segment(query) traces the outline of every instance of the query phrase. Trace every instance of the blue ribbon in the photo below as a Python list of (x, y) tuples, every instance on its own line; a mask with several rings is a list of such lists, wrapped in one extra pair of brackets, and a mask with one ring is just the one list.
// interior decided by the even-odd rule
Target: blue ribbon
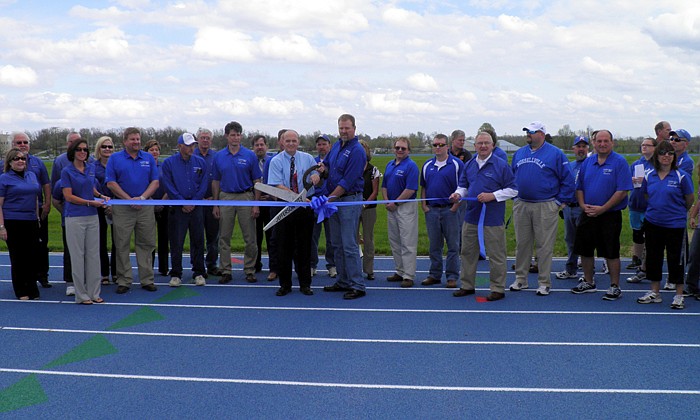
[(328, 197), (324, 196), (317, 196), (313, 197), (310, 204), (317, 216), (317, 223), (321, 223), (325, 219), (329, 218), (338, 211), (336, 204), (328, 201)]
[(478, 235), (479, 247), (480, 256), (485, 259), (486, 255), (484, 239), (484, 223), (486, 211), (486, 203), (483, 203), (481, 211), (477, 228)]

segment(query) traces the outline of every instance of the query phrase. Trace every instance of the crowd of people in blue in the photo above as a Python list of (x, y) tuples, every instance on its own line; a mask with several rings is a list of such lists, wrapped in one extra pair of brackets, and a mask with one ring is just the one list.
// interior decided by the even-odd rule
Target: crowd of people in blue
[[(694, 163), (687, 150), (692, 135), (661, 120), (655, 127), (655, 136), (642, 140), (640, 158), (631, 165), (615, 151), (613, 132), (604, 129), (573, 139), (571, 163), (564, 152), (549, 142), (546, 127), (536, 120), (523, 127), (528, 143), (516, 151), (511, 160), (497, 145), (497, 135), (490, 126), (475, 134), (473, 154), (464, 148), (466, 136), (462, 130), (432, 138), (433, 156), (420, 169), (411, 158), (411, 143), (403, 136), (393, 143), (394, 157), (382, 173), (372, 164), (369, 146), (357, 137), (355, 117), (345, 113), (338, 118), (338, 142), (323, 134), (316, 139), (317, 157), (299, 150), (299, 133), (288, 129), (278, 132), (278, 155), (268, 156), (268, 138), (256, 134), (245, 147), (242, 124), (232, 121), (223, 128), (227, 146), (218, 152), (212, 149), (213, 131), (205, 128), (179, 136), (176, 153), (160, 162), (160, 145), (153, 139), (143, 145), (139, 128), (125, 128), (120, 152), (111, 136), (98, 138), (93, 148), (75, 131), (67, 136), (67, 152), (55, 158), (50, 178), (44, 163), (30, 152), (30, 139), (24, 132), (11, 133), (12, 147), (6, 155), (0, 182), (0, 238), (8, 244), (14, 293), (19, 300), (39, 299), (39, 285), (48, 289), (48, 216), (52, 204), (62, 215), (65, 293), (85, 305), (104, 303), (102, 285), (116, 284), (116, 294), (129, 293), (134, 283), (129, 251), (133, 236), (140, 287), (147, 291), (156, 291), (154, 260), (158, 251), (158, 271), (174, 288), (182, 285), (184, 242), (189, 235), (192, 284), (203, 287), (212, 276), (222, 284), (232, 282), (231, 241), (236, 219), (244, 242), (243, 275), (246, 282), (255, 283), (262, 268), (262, 243), (265, 239), (269, 258), (268, 281), (279, 281), (278, 297), (292, 293), (294, 270), (302, 295), (313, 295), (312, 282), (319, 262), (318, 245), (322, 228), (326, 234), (326, 269), (335, 282), (322, 288), (326, 292), (340, 292), (348, 301), (366, 296), (366, 282), (374, 280), (374, 229), (377, 204), (386, 206), (388, 237), (396, 271), (386, 279), (406, 287), (415, 286), (419, 208), (424, 214), (429, 245), (430, 268), (422, 286), (446, 285), (456, 298), (475, 294), (477, 260), (489, 258), (489, 302), (503, 299), (507, 290), (516, 292), (529, 288), (528, 273), (537, 272), (537, 297), (550, 295), (552, 256), (560, 216), (564, 221), (568, 257), (565, 270), (554, 274), (557, 279), (579, 279), (572, 294), (597, 292), (594, 257), (604, 258), (610, 280), (602, 299), (613, 301), (620, 298), (622, 212), (628, 208), (634, 243), (632, 261), (626, 268), (638, 270), (626, 282), (650, 281), (650, 290), (636, 301), (641, 304), (661, 303), (662, 269), (665, 255), (668, 272), (664, 289), (675, 291), (670, 308), (683, 309), (688, 295), (700, 300), (700, 234), (688, 244), (686, 226), (697, 229), (698, 211), (692, 180)], [(506, 286), (506, 202), (511, 199), (516, 245), (513, 283)], [(287, 215), (277, 201), (286, 194), (324, 206), (328, 216), (319, 223), (311, 206), (300, 206)], [(278, 188), (263, 193), (256, 182)]]

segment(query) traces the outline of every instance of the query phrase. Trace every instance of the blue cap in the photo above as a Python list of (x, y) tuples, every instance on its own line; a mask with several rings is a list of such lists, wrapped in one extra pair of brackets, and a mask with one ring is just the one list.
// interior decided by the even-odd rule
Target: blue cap
[(194, 135), (186, 132), (180, 135), (177, 142), (179, 144), (183, 144), (189, 146), (194, 144), (197, 143), (196, 139)]
[(331, 141), (328, 135), (322, 134), (317, 137), (316, 140), (317, 142), (320, 139), (322, 139), (330, 143)]
[(689, 133), (689, 132), (684, 129), (678, 129), (670, 132), (670, 135), (675, 135), (688, 141), (690, 141), (692, 137)]
[(581, 142), (583, 142), (587, 144), (589, 144), (589, 139), (584, 136), (576, 136), (573, 143), (575, 145)]

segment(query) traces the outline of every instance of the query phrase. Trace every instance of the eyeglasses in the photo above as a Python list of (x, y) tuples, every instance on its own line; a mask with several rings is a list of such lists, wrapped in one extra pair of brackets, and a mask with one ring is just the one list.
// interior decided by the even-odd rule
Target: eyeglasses
[(89, 152), (89, 149), (85, 147), (86, 148), (84, 148), (79, 147), (74, 150), (77, 152)]
[(533, 135), (539, 131), (537, 130), (527, 130), (527, 134), (532, 135)]
[(660, 156), (666, 156), (670, 157), (675, 155), (675, 152), (673, 151), (668, 151), (666, 152), (661, 152), (657, 155)]
[(641, 144), (641, 147), (654, 147), (654, 145), (652, 144)]
[(400, 146), (396, 146), (393, 148), (397, 151), (402, 151), (409, 150), (407, 149), (409, 148)]
[(115, 147), (112, 145), (100, 145), (101, 149), (112, 149)]
[(676, 137), (671, 137), (670, 139), (669, 137), (669, 141), (676, 142), (686, 141), (685, 140), (684, 138)]
[(12, 161), (25, 161), (28, 159), (25, 157), (17, 157), (19, 156), (12, 158)]
[(441, 148), (447, 145), (444, 143), (435, 143), (431, 145), (436, 148)]
[(29, 144), (29, 142), (27, 141), (15, 141), (15, 144), (19, 145), (24, 144)]

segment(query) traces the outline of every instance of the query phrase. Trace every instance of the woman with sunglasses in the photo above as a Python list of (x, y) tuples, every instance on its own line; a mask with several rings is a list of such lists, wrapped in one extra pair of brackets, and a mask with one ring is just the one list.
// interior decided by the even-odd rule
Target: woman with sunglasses
[(89, 150), (87, 141), (80, 139), (71, 144), (67, 151), (68, 165), (61, 171), (61, 180), (65, 202), (64, 209), (66, 240), (69, 249), (75, 292), (75, 302), (86, 305), (105, 302), (101, 297), (99, 245), (99, 221), (97, 213), (97, 208), (104, 208), (109, 198), (98, 191), (96, 187), (95, 164), (88, 164)]
[(13, 287), (16, 297), (21, 300), (39, 299), (39, 291), (35, 280), (36, 276), (36, 265), (33, 260), (35, 252), (39, 245), (38, 198), (41, 193), (41, 188), (35, 174), (27, 168), (27, 155), (18, 149), (14, 148), (7, 153), (4, 164), (4, 172), (0, 177), (0, 239), (7, 241), (11, 264), (11, 274)]
[[(110, 285), (109, 277), (111, 272), (113, 279), (116, 271), (116, 267), (114, 257), (110, 258), (107, 245), (107, 234), (108, 226), (111, 225), (111, 207), (101, 208), (97, 209), (98, 213), (99, 227), (99, 250), (102, 285)], [(114, 151), (114, 143), (111, 137), (107, 136), (102, 136), (97, 141), (95, 147), (95, 176), (97, 183), (96, 189), (103, 195), (110, 197), (112, 196), (111, 190), (106, 186), (105, 181), (106, 166), (109, 158)], [(111, 248), (114, 256), (114, 244), (112, 239)]]
[(646, 174), (642, 186), (642, 191), (648, 198), (644, 224), (647, 270), (647, 279), (651, 281), (651, 290), (636, 301), (642, 304), (661, 303), (660, 286), (664, 254), (665, 249), (667, 256), (668, 282), (674, 284), (676, 292), (671, 305), (672, 309), (684, 309), (683, 287), (685, 262), (681, 257), (685, 241), (687, 217), (687, 210), (693, 205), (694, 197), (691, 175), (677, 168), (677, 157), (673, 145), (665, 140), (657, 145), (651, 160), (654, 169)]

